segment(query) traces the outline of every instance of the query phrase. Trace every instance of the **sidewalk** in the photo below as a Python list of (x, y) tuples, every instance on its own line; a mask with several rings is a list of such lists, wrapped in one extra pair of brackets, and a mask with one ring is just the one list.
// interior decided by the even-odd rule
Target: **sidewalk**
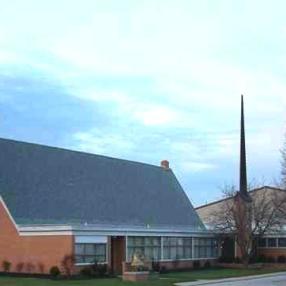
[(204, 285), (221, 284), (225, 283), (225, 285), (229, 285), (229, 283), (234, 282), (243, 281), (247, 281), (260, 279), (267, 278), (277, 278), (282, 277), (280, 278), (285, 278), (285, 282), (286, 280), (286, 272), (279, 272), (275, 273), (259, 275), (255, 275), (240, 277), (229, 278), (213, 280), (200, 280), (192, 282), (184, 282), (176, 283), (173, 285), (180, 286), (191, 286)]

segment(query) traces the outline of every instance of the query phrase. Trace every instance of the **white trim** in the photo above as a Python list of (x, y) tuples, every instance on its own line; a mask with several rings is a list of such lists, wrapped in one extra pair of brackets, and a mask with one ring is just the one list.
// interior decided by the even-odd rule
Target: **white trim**
[(161, 259), (165, 258), (164, 257), (164, 249), (163, 242), (163, 238), (161, 235)]
[(37, 224), (39, 225), (20, 225), (19, 228), (28, 231), (44, 231), (67, 230), (71, 230), (75, 232), (81, 232), (85, 233), (92, 232), (99, 232), (97, 231), (105, 232), (120, 233), (121, 235), (126, 234), (133, 233), (149, 233), (153, 235), (158, 235), (158, 233), (166, 234), (175, 236), (183, 233), (186, 235), (191, 235), (195, 234), (202, 235), (207, 235), (205, 236), (214, 235), (208, 231), (204, 231), (190, 230), (186, 227), (187, 228), (151, 228), (131, 226), (106, 225), (57, 225), (53, 224), (45, 225)]
[(129, 260), (128, 259), (128, 253), (129, 255), (128, 250), (128, 236), (125, 236), (125, 261)]
[(272, 234), (268, 234), (262, 235), (264, 236), (260, 238), (284, 238), (286, 237), (286, 233), (283, 231), (283, 232)]
[[(209, 258), (195, 258), (175, 259), (176, 262), (177, 261), (189, 261), (204, 260), (215, 260), (219, 258), (217, 257), (213, 257)], [(173, 262), (174, 260), (172, 259), (166, 259), (162, 260), (159, 260), (159, 262)]]
[(195, 241), (193, 237), (192, 238), (192, 253), (191, 254), (193, 259), (195, 252), (195, 245), (194, 241)]
[[(94, 263), (76, 263), (73, 265), (78, 266), (85, 266), (94, 265)], [(97, 264), (105, 264), (109, 263), (106, 261), (104, 262), (97, 262)]]
[(19, 232), (20, 236), (72, 236), (73, 234), (73, 232), (69, 231), (51, 231), (49, 232)]
[(26, 226), (18, 226), (18, 228), (20, 235), (27, 236), (53, 235), (64, 235), (87, 236), (96, 236), (94, 235), (103, 236), (150, 236), (183, 237), (215, 237), (214, 233), (206, 232), (200, 232), (178, 231), (174, 231), (170, 229), (150, 229), (138, 228), (118, 229), (118, 227), (111, 226), (107, 227), (93, 227), (75, 226), (77, 227), (66, 225), (48, 225)]
[(75, 236), (75, 243), (90, 243), (95, 244), (93, 243), (97, 244), (95, 243), (107, 244), (107, 236)]
[(19, 233), (19, 230), (17, 225), (8, 208), (6, 204), (1, 195), (0, 196), (0, 203), (2, 203), (2, 205), (8, 216), (15, 228), (18, 233)]
[(72, 227), (71, 226), (63, 225), (58, 225), (50, 226), (52, 225), (47, 225), (45, 226), (18, 226), (20, 236), (57, 236), (66, 235), (68, 236), (73, 235)]

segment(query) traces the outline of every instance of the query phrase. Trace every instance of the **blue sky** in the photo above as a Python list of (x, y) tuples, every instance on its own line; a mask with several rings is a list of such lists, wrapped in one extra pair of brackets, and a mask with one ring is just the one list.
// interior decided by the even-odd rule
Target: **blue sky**
[(41, 0), (0, 0), (0, 136), (14, 139), (75, 149), (158, 165), (162, 159), (167, 159), (193, 203), (197, 205), (217, 199), (221, 196), (220, 186), (238, 182), (240, 94), (245, 94), (247, 154), (249, 180), (263, 181), (270, 184), (280, 176), (280, 150), (285, 132), (286, 90), (286, 38), (285, 1), (248, 1), (134, 0), (130, 1), (88, 0)]

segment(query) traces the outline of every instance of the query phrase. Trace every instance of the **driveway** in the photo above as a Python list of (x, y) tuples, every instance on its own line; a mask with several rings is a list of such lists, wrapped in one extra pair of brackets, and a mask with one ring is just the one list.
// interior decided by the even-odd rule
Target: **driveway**
[(194, 282), (190, 282), (176, 283), (177, 286), (194, 286), (199, 285), (220, 286), (286, 286), (286, 272), (283, 272), (279, 273), (263, 275), (246, 277), (231, 278), (218, 280), (203, 280)]

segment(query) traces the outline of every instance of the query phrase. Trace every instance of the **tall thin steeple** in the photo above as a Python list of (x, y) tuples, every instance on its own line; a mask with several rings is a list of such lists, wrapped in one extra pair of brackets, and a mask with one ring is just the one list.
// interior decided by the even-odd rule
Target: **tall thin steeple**
[(245, 137), (245, 133), (244, 114), (244, 102), (243, 95), (241, 95), (241, 124), (240, 129), (241, 127), (240, 134), (240, 185), (239, 192), (243, 199), (249, 200), (250, 196), (248, 195), (247, 186), (247, 175), (246, 156)]

